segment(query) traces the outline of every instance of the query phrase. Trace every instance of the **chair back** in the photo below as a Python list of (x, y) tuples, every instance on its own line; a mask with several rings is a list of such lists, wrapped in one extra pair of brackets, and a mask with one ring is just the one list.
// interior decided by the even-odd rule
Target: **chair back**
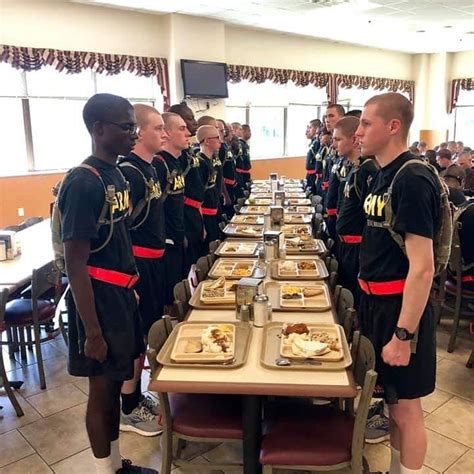
[(218, 224), (220, 230), (223, 231), (224, 231), (225, 228), (227, 224), (227, 223), (223, 221)]
[(155, 322), (151, 327), (148, 333), (148, 345), (147, 356), (149, 363), (151, 372), (151, 376), (153, 376), (159, 365), (156, 359), (157, 356), (167, 339), (172, 329), (171, 321), (168, 315), (164, 315), (163, 318)]
[(241, 206), (241, 207), (245, 205), (246, 198), (244, 197), (242, 198), (238, 198), (236, 202), (237, 204), (237, 205)]
[(238, 214), (236, 215), (240, 214), (240, 210), (242, 206), (241, 206), (237, 204), (234, 205), (234, 210), (235, 214)]
[(212, 241), (209, 244), (209, 252), (210, 254), (214, 254), (217, 249), (221, 243), (221, 240), (217, 240), (219, 239)]
[(206, 255), (198, 259), (196, 263), (196, 275), (199, 283), (200, 282), (204, 280), (205, 280), (210, 269), (209, 262)]
[(209, 264), (209, 268), (211, 268), (214, 263), (215, 262), (217, 258), (215, 254), (213, 253), (211, 253), (207, 255), (208, 262)]
[(187, 280), (183, 280), (177, 283), (173, 289), (174, 301), (173, 305), (176, 313), (176, 315), (179, 321), (183, 321), (189, 311), (190, 307), (189, 303), (190, 295), (190, 289), (189, 284)]
[(0, 291), (0, 334), (4, 328), (4, 325), (5, 309), (9, 293), (7, 289), (4, 289)]
[(336, 312), (339, 324), (343, 327), (347, 340), (350, 342), (354, 323), (356, 312), (354, 308), (354, 298), (351, 291), (338, 285), (335, 292), (335, 300)]
[(365, 441), (365, 432), (369, 407), (377, 377), (375, 370), (375, 351), (369, 339), (362, 335), (358, 331), (354, 333), (353, 343), (351, 352), (353, 361), (352, 369), (355, 381), (362, 389), (355, 419), (352, 444), (352, 455), (351, 464), (352, 472), (363, 472), (363, 449)]
[(57, 305), (62, 293), (61, 284), (61, 275), (59, 271), (52, 262), (37, 269), (33, 269), (32, 276), (31, 299), (34, 301), (40, 299), (42, 294), (43, 295), (51, 289), (55, 289), (55, 296), (54, 301)]
[(311, 198), (311, 202), (312, 206), (316, 207), (317, 205), (321, 205), (322, 203), (322, 196), (318, 195), (313, 195)]

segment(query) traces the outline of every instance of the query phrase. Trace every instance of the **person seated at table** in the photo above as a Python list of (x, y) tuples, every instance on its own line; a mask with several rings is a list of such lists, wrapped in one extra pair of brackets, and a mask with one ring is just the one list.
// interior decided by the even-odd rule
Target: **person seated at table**
[[(89, 392), (86, 416), (86, 425), (97, 473), (104, 474), (135, 472), (157, 473), (153, 470), (131, 466), (128, 462), (122, 462), (119, 449), (120, 391), (124, 381), (134, 376), (134, 360), (145, 350), (137, 303), (133, 288), (138, 278), (127, 221), (129, 198), (128, 186), (117, 166), (117, 157), (129, 154), (137, 140), (137, 123), (132, 105), (124, 98), (109, 94), (96, 94), (87, 101), (83, 111), (84, 122), (92, 139), (92, 155), (67, 175), (58, 197), (66, 269), (72, 292), (67, 299), (69, 323), (69, 359), (68, 370), (72, 376), (89, 377)], [(110, 206), (111, 218), (103, 226), (96, 228), (106, 197), (105, 186), (115, 194)]]
[[(163, 203), (163, 191), (152, 163), (154, 155), (161, 150), (167, 137), (161, 115), (155, 108), (144, 104), (136, 104), (134, 108), (138, 127), (138, 138), (133, 151), (119, 162), (119, 166), (130, 185), (130, 201), (132, 212), (129, 224), (133, 247), (133, 251), (140, 276), (136, 288), (139, 298), (139, 305), (143, 334), (145, 341), (149, 330), (155, 321), (163, 317), (165, 275), (163, 259), (165, 247), (165, 221)], [(120, 424), (120, 430), (134, 432), (144, 436), (158, 435), (161, 431), (158, 427), (156, 417), (159, 413), (158, 406), (150, 397), (141, 395), (141, 357), (135, 360), (135, 377), (122, 385), (122, 408)]]

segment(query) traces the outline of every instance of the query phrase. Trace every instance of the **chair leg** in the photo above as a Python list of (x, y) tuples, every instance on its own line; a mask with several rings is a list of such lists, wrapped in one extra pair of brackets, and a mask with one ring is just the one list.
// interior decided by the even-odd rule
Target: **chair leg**
[(7, 327), (7, 340), (8, 346), (9, 356), (12, 360), (14, 357), (14, 339), (13, 337), (14, 329), (10, 327)]
[(472, 368), (474, 363), (474, 348), (471, 352), (470, 356), (466, 364), (467, 369), (468, 368)]
[(10, 383), (7, 378), (6, 372), (3, 359), (3, 353), (0, 346), (0, 379), (5, 389), (7, 395), (11, 403), (15, 410), (18, 417), (25, 415), (11, 387)]
[(23, 327), (19, 327), (17, 328), (19, 339), (19, 345), (20, 349), (21, 359), (26, 361), (27, 359), (26, 349), (25, 336), (24, 328)]
[(67, 347), (68, 345), (68, 336), (66, 328), (64, 322), (62, 314), (64, 313), (60, 312), (59, 315), (59, 324), (62, 336), (66, 345)]
[(28, 349), (32, 351), (33, 349), (33, 341), (31, 327), (29, 326), (25, 328), (25, 330), (27, 338), (27, 345)]
[(38, 371), (40, 380), (40, 388), (44, 390), (46, 387), (46, 383), (44, 370), (44, 366), (42, 354), (40, 338), (39, 325), (35, 323), (34, 328), (34, 341), (38, 367)]
[(454, 350), (459, 324), (460, 315), (461, 311), (461, 301), (462, 303), (461, 293), (460, 289), (456, 291), (456, 296), (452, 328), (447, 350), (451, 354)]

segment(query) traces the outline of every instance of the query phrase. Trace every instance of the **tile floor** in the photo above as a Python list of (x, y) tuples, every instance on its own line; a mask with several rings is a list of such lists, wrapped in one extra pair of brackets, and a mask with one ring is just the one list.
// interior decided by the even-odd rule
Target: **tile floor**
[[(22, 379), (26, 382), (16, 394), (26, 415), (18, 419), (3, 391), (0, 388), (0, 404), (4, 407), (0, 412), (0, 474), (51, 473), (81, 474), (94, 472), (92, 459), (84, 424), (84, 416), (87, 397), (87, 380), (69, 376), (67, 372), (66, 348), (61, 338), (43, 345), (48, 388), (43, 392), (39, 387), (35, 356), (29, 353), (27, 362), (9, 359), (7, 352), (3, 348), (10, 379)], [(467, 369), (465, 365), (473, 343), (468, 337), (459, 337), (455, 353), (446, 353), (448, 335), (446, 327), (440, 327), (438, 334), (438, 375), (436, 392), (423, 400), (429, 443), (424, 472), (429, 473), (465, 474), (474, 473), (474, 369)], [(160, 438), (145, 438), (129, 433), (123, 433), (120, 439), (122, 455), (131, 459), (138, 464), (159, 469), (160, 463)], [(241, 447), (222, 444), (211, 448), (197, 444), (189, 444), (186, 449), (186, 457), (198, 463), (219, 462), (241, 458)], [(367, 445), (366, 456), (372, 471), (388, 469), (390, 450), (387, 443), (376, 445)], [(143, 388), (147, 386), (148, 373), (143, 376)], [(192, 473), (204, 472), (196, 468)], [(174, 469), (175, 474), (181, 473), (180, 469)]]

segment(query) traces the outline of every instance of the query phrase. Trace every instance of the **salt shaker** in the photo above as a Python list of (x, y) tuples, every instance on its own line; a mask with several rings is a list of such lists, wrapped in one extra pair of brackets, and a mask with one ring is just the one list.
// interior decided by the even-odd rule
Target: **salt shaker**
[(256, 295), (253, 300), (253, 307), (254, 319), (253, 324), (257, 327), (263, 327), (267, 323), (268, 319), (268, 308), (269, 300), (266, 295), (262, 294), (263, 295)]
[(250, 309), (248, 305), (242, 305), (240, 308), (240, 317), (239, 319), (244, 322), (248, 322), (250, 319)]

